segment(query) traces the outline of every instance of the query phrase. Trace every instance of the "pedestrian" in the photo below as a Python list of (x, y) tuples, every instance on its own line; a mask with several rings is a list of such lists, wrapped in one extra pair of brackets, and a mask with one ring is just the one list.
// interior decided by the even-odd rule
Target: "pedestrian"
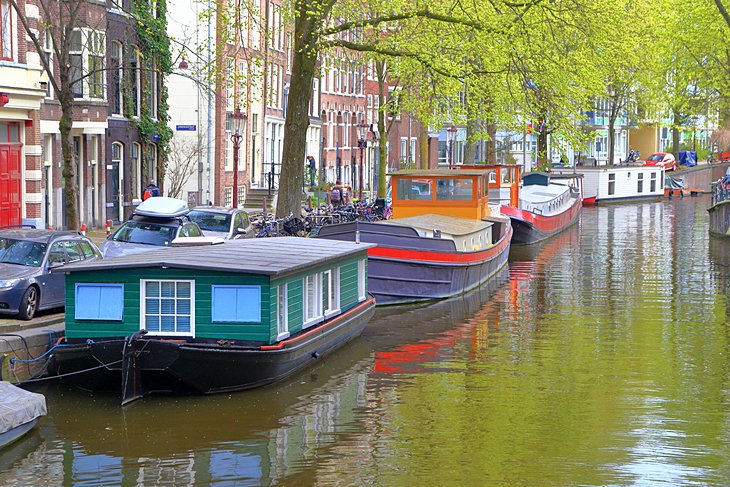
[(154, 180), (150, 180), (150, 181), (145, 190), (143, 194), (143, 201), (144, 201), (151, 197), (157, 197), (162, 196), (161, 192)]
[(329, 194), (329, 198), (330, 202), (333, 206), (338, 207), (342, 204), (343, 193), (343, 189), (340, 180), (337, 180), (335, 184), (332, 188)]
[(310, 181), (310, 186), (314, 186), (315, 184), (316, 166), (316, 162), (313, 156), (309, 155), (306, 158), (308, 165)]

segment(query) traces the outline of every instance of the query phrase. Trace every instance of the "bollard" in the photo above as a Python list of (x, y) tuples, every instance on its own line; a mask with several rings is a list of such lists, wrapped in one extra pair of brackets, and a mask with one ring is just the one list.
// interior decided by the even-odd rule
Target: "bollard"
[(83, 222), (80, 227), (80, 231), (83, 236), (86, 236), (86, 232), (87, 228), (85, 223), (84, 225)]
[(111, 222), (110, 220), (106, 220), (105, 225), (106, 235), (109, 236), (110, 234), (110, 230)]

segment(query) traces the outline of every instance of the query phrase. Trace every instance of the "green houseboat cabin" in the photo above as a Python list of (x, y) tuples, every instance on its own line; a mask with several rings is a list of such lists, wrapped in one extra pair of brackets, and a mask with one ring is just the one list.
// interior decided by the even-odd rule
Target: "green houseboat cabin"
[[(145, 385), (144, 389), (130, 392), (135, 397), (157, 390), (189, 389), (202, 393), (220, 392), (257, 386), (279, 379), (360, 333), (371, 315), (374, 302), (367, 291), (367, 251), (373, 244), (282, 237), (273, 239), (237, 240), (214, 246), (179, 247), (62, 268), (66, 275), (66, 341), (54, 351), (61, 374), (94, 369), (76, 376), (82, 379), (81, 387), (99, 389), (104, 382), (129, 383), (128, 374), (135, 375)], [(141, 351), (133, 359), (121, 356), (135, 349)], [(232, 372), (233, 367), (247, 367), (253, 370)], [(122, 372), (125, 366), (134, 370)]]

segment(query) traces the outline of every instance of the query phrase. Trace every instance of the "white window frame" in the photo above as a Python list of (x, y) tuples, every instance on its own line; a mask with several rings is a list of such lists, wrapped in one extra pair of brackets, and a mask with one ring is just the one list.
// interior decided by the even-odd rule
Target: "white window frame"
[[(315, 273), (303, 277), (303, 320), (302, 329), (309, 327), (323, 320), (322, 291), (322, 273)], [(314, 292), (313, 303), (309, 299), (309, 290), (312, 287)]]
[[(195, 280), (171, 279), (140, 279), (140, 329), (146, 330), (149, 335), (160, 336), (195, 336)], [(181, 283), (190, 283), (190, 332), (173, 332), (151, 331), (146, 326), (146, 288), (148, 283), (162, 283), (165, 282), (171, 282), (176, 284)]]
[(358, 285), (358, 301), (364, 301), (367, 297), (367, 289), (366, 282), (367, 278), (366, 273), (366, 259), (362, 259), (358, 261), (357, 267)]
[(290, 336), (288, 320), (288, 285), (285, 283), (276, 287), (277, 305), (277, 314), (276, 318), (277, 332), (277, 341), (285, 339)]
[[(119, 107), (118, 111), (115, 110), (116, 107), (112, 107), (112, 114), (114, 115), (123, 116), (124, 112), (124, 47), (122, 43), (118, 41), (112, 41), (112, 45), (111, 49), (112, 53), (111, 59), (114, 59), (115, 50), (117, 55), (118, 53), (117, 62), (116, 73), (112, 73), (112, 76), (116, 75), (118, 77), (117, 81), (119, 85), (119, 92), (114, 94), (118, 98), (116, 101)], [(113, 82), (112, 84), (112, 89), (117, 90)]]
[(327, 288), (327, 302), (325, 302), (323, 298), (324, 312), (324, 318), (326, 319), (340, 312), (340, 269), (338, 266), (337, 268), (329, 269), (323, 272), (323, 278), (324, 284)]

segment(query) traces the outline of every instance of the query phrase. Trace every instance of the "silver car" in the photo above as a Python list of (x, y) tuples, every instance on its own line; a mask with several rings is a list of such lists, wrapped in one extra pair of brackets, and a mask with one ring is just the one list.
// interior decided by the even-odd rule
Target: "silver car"
[(37, 311), (65, 305), (65, 288), (64, 275), (61, 271), (52, 273), (51, 269), (73, 262), (102, 259), (101, 253), (88, 238), (75, 231), (59, 231), (25, 228), (8, 230), (0, 230), (0, 313), (17, 315), (21, 319), (28, 320), (34, 317)]
[(188, 214), (188, 218), (199, 226), (206, 236), (220, 237), (228, 240), (254, 237), (254, 230), (251, 224), (248, 213), (245, 210), (221, 207), (200, 206), (191, 210)]

